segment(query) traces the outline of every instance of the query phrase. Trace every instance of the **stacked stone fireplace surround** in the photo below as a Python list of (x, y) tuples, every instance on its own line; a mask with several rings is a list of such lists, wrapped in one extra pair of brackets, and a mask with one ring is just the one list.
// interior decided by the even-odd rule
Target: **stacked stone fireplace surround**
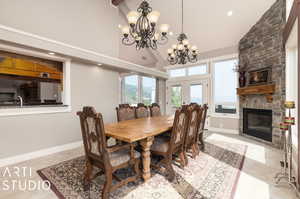
[[(285, 98), (285, 51), (283, 43), (283, 31), (285, 23), (286, 9), (285, 0), (277, 0), (272, 6), (239, 42), (239, 65), (241, 68), (245, 67), (247, 71), (270, 67), (272, 71), (272, 83), (276, 85), (275, 93), (273, 95), (273, 102), (268, 103), (264, 95), (247, 95), (243, 101), (240, 97), (240, 114), (239, 131), (241, 135), (248, 136), (243, 133), (243, 108), (264, 109), (272, 110), (272, 144), (273, 146), (279, 148), (281, 142), (279, 125), (283, 118), (285, 113), (283, 105)], [(267, 142), (260, 139), (251, 136), (251, 138), (264, 142)]]

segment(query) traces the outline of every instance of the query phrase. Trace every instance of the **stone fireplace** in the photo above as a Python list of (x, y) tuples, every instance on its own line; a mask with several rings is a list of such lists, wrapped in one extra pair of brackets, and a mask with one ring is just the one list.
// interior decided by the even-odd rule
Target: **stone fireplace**
[[(272, 6), (239, 42), (239, 67), (247, 72), (268, 67), (271, 69), (271, 84), (275, 85), (274, 92), (272, 92), (272, 100), (267, 100), (265, 95), (252, 93), (253, 94), (240, 97), (240, 108), (239, 106), (240, 115), (239, 130), (241, 135), (258, 140), (263, 142), (270, 143), (275, 147), (280, 147), (281, 138), (280, 140), (281, 132), (279, 126), (284, 116), (285, 112), (283, 104), (285, 100), (285, 53), (282, 34), (285, 23), (285, 0), (277, 0)], [(264, 120), (265, 123), (261, 123), (257, 120)], [(258, 113), (253, 113), (257, 110), (262, 112)], [(246, 87), (253, 86), (248, 84), (247, 83)], [(252, 118), (256, 116), (256, 119)]]

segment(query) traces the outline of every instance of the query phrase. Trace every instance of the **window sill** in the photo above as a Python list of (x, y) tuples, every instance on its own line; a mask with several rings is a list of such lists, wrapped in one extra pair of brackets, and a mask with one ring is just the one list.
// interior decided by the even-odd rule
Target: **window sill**
[(29, 115), (38, 114), (45, 114), (58, 113), (62, 113), (71, 112), (71, 106), (63, 105), (49, 105), (47, 106), (33, 106), (15, 107), (8, 107), (10, 106), (4, 107), (0, 107), (0, 117), (7, 116)]
[(226, 118), (235, 119), (239, 119), (240, 118), (238, 114), (234, 114), (222, 113), (212, 113), (208, 116), (218, 118)]

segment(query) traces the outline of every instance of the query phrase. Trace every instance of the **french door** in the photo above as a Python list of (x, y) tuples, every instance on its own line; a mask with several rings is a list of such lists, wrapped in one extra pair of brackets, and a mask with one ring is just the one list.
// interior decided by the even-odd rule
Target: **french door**
[(200, 104), (200, 105), (208, 102), (208, 81), (209, 80), (205, 79), (203, 80), (181, 81), (173, 81), (167, 82), (166, 98), (167, 102), (166, 101), (167, 107), (167, 114), (174, 114), (177, 108), (184, 104), (195, 103)]

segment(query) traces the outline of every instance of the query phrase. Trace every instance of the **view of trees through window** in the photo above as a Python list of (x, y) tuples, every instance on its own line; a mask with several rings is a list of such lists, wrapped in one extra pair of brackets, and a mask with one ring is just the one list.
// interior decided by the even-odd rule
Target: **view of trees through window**
[(125, 103), (133, 104), (137, 104), (138, 102), (138, 76), (136, 75), (132, 75), (134, 76), (126, 76), (124, 79), (124, 97)]
[(182, 87), (180, 86), (175, 86), (171, 87), (171, 103), (173, 107), (180, 107), (182, 104)]
[(235, 67), (237, 63), (236, 59), (232, 60), (230, 60), (215, 62), (214, 65), (214, 96), (215, 112), (218, 113), (228, 113), (235, 114), (236, 112), (236, 107), (237, 97), (236, 93), (237, 83), (237, 75), (235, 71), (234, 73), (234, 67)]
[(156, 79), (154, 78), (142, 76), (134, 75), (130, 75), (132, 76), (125, 76), (123, 80), (124, 82), (123, 99), (123, 103), (128, 103), (132, 105), (136, 105), (141, 102), (145, 104), (146, 105), (150, 105), (155, 102), (156, 102)]
[(142, 103), (144, 103), (146, 105), (150, 105), (155, 102), (156, 92), (156, 79), (148, 77), (142, 77)]

